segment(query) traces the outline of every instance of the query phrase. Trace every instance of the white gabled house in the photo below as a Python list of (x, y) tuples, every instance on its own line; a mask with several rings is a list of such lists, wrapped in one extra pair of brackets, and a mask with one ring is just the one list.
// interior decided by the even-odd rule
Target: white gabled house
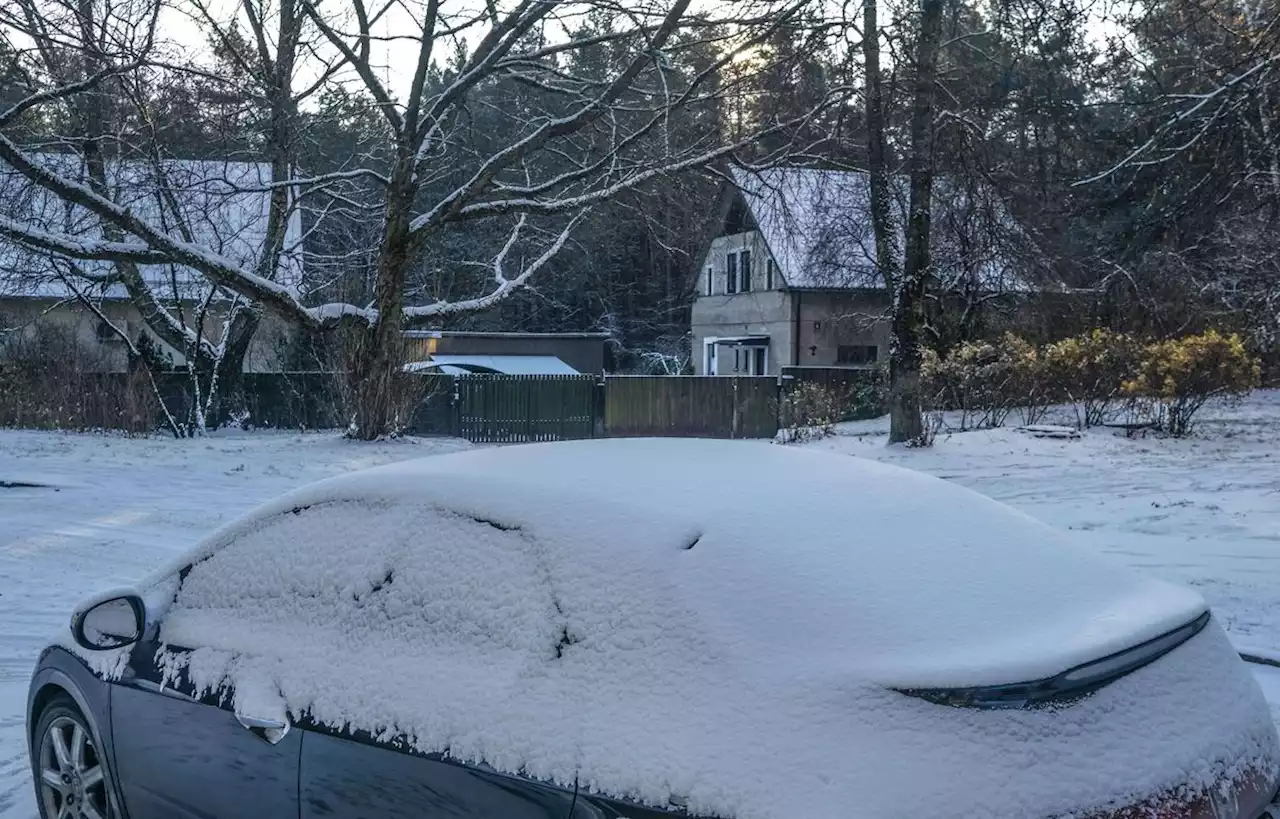
[[(720, 227), (701, 264), (691, 323), (695, 372), (701, 375), (775, 375), (784, 367), (867, 367), (887, 360), (889, 295), (878, 268), (870, 217), (868, 176), (863, 172), (782, 167), (754, 173), (735, 166), (720, 199)], [(1035, 252), (1000, 200), (988, 190), (959, 189), (944, 180), (936, 182), (933, 210), (934, 289), (955, 294), (1028, 294), (1039, 289), (1024, 272)], [(907, 190), (905, 177), (895, 177), (892, 184), (900, 253)]]

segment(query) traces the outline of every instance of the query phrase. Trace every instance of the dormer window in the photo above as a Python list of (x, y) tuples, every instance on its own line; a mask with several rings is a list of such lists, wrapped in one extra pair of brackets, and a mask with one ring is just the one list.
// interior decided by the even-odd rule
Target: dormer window
[(726, 294), (734, 294), (738, 292), (738, 253), (728, 253), (726, 259)]

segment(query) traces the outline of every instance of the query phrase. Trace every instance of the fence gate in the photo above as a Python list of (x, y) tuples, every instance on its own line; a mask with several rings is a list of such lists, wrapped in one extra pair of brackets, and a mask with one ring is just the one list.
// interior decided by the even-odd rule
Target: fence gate
[(501, 375), (469, 375), (456, 377), (456, 412), (458, 436), (476, 443), (518, 443), (593, 438), (596, 433), (598, 378), (592, 376)]

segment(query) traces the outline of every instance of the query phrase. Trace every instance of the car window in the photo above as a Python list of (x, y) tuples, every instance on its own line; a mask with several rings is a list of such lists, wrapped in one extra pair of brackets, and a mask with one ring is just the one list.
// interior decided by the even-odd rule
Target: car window
[(555, 645), (558, 638), (553, 590), (538, 558), (539, 546), (519, 530), (495, 521), (419, 505), (352, 500), (295, 509), (260, 523), (184, 572), (180, 588), (161, 625), (160, 641), (177, 645), (264, 654), (311, 645), (315, 651), (338, 642), (353, 644), (368, 640), (449, 641), (486, 649), (534, 650)]

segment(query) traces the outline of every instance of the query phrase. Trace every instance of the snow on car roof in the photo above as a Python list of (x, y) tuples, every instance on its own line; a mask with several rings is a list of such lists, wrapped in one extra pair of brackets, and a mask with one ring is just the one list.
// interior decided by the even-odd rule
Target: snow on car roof
[(179, 589), (173, 566), (146, 593), (166, 643), (197, 649), (174, 662), (208, 688), (226, 682), (274, 680), (288, 709), (330, 724), (407, 737), (417, 748), (657, 805), (686, 804), (692, 813), (746, 819), (837, 819), (928, 814), (944, 807), (949, 817), (1044, 816), (1143, 796), (1180, 784), (1208, 787), (1230, 767), (1274, 756), (1276, 739), (1260, 694), (1216, 625), (1172, 653), (1064, 711), (977, 711), (937, 706), (896, 693), (888, 687), (1012, 683), (1055, 673), (1178, 626), (1204, 609), (1198, 595), (1096, 564), (1047, 527), (967, 490), (896, 467), (760, 443), (663, 440), (609, 440), (473, 450), (346, 475), (291, 493), (215, 534), (184, 561), (195, 563)]

